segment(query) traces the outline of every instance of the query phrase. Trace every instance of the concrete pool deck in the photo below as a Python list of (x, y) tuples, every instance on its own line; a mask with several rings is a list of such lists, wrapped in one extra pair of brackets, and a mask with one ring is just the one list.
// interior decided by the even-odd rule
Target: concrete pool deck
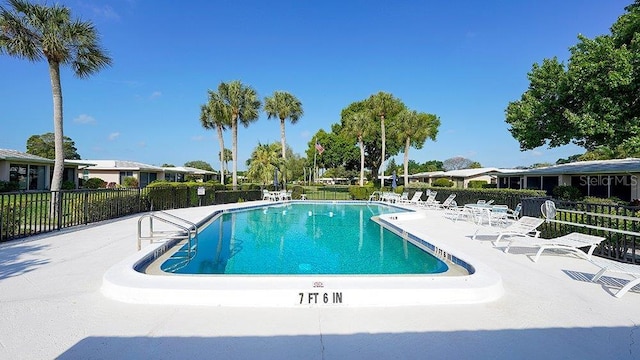
[[(630, 279), (624, 275), (604, 276), (598, 284), (589, 281), (599, 268), (584, 260), (568, 255), (544, 254), (537, 263), (532, 263), (535, 248), (513, 247), (507, 255), (481, 236), (476, 242), (469, 238), (477, 228), (472, 224), (444, 219), (441, 211), (432, 210), (427, 213), (434, 226), (427, 228), (424, 220), (406, 220), (404, 226), (428, 237), (446, 237), (451, 246), (487, 264), (502, 277), (504, 295), (495, 301), (477, 304), (392, 307), (324, 307), (250, 308), (173, 305), (148, 305), (123, 303), (105, 297), (101, 291), (103, 276), (113, 265), (135, 253), (138, 215), (122, 219), (0, 244), (0, 359), (127, 359), (142, 358), (165, 359), (201, 358), (250, 359), (422, 359), (428, 358), (521, 359), (636, 359), (640, 357), (640, 291), (637, 287), (618, 300), (609, 289)], [(195, 221), (203, 219), (219, 206), (172, 210), (175, 215)]]

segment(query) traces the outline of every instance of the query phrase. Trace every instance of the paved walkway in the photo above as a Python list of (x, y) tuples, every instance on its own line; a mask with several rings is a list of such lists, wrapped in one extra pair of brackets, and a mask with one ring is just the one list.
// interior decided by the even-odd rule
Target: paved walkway
[[(470, 224), (443, 219), (440, 212), (432, 211), (429, 220), (405, 224), (426, 236), (446, 237), (452, 245), (484, 262), (502, 275), (506, 294), (499, 301), (474, 305), (447, 305), (412, 307), (370, 308), (330, 307), (260, 309), (126, 304), (106, 298), (100, 292), (103, 275), (108, 268), (136, 251), (135, 236), (138, 216), (0, 245), (0, 359), (192, 359), (429, 359), (640, 359), (640, 291), (637, 287), (620, 299), (614, 298), (605, 284), (624, 281), (624, 276), (605, 276), (598, 285), (588, 281), (598, 269), (587, 261), (570, 256), (545, 255), (536, 263), (530, 261), (535, 249), (514, 247), (508, 255), (495, 248), (486, 240), (471, 241), (470, 237), (477, 228)], [(197, 221), (210, 213), (214, 207), (175, 210), (174, 214)]]

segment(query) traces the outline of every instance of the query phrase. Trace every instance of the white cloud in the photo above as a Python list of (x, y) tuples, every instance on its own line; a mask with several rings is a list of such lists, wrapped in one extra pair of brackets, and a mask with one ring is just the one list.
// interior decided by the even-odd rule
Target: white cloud
[(205, 138), (204, 136), (200, 135), (196, 136), (192, 136), (191, 139), (194, 141), (199, 142), (204, 140)]
[(147, 146), (146, 142), (142, 141), (141, 141), (137, 143), (138, 147), (143, 148), (145, 148)]
[(110, 134), (109, 133), (108, 140), (111, 141), (112, 141), (116, 139), (120, 136), (120, 133), (119, 132), (115, 132)]
[(92, 116), (85, 114), (81, 114), (73, 120), (75, 123), (84, 124), (95, 124), (96, 122), (95, 118), (92, 117)]
[(156, 99), (162, 96), (162, 93), (159, 91), (155, 91), (148, 97), (151, 99)]
[(107, 5), (101, 6), (96, 5), (92, 3), (87, 3), (83, 2), (79, 4), (93, 13), (93, 16), (104, 19), (109, 20), (119, 20), (120, 16), (113, 8)]
[(300, 134), (303, 139), (307, 139), (309, 138), (311, 134), (310, 131), (306, 130), (304, 131), (302, 131), (301, 134)]

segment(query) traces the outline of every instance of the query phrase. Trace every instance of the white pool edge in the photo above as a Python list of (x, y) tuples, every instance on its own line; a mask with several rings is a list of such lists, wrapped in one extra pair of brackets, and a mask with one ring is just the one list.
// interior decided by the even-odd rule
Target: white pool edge
[[(504, 293), (502, 280), (499, 274), (486, 265), (434, 239), (428, 239), (431, 244), (473, 265), (474, 272), (467, 276), (396, 275), (366, 276), (324, 275), (294, 276), (188, 275), (151, 275), (136, 271), (137, 267), (162, 247), (163, 243), (155, 243), (111, 267), (104, 275), (101, 291), (106, 297), (125, 303), (244, 307), (303, 307), (346, 306), (351, 307), (406, 306), (483, 303), (498, 300)], [(386, 221), (392, 222), (397, 219), (398, 214), (380, 215)], [(424, 215), (413, 213), (399, 215), (404, 219)]]

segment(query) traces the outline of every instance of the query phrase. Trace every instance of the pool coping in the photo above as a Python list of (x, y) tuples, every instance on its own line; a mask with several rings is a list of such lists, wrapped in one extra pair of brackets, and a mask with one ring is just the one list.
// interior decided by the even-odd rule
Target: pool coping
[[(257, 276), (235, 275), (149, 275), (136, 270), (161, 254), (177, 240), (151, 244), (135, 254), (114, 265), (104, 274), (101, 292), (109, 298), (127, 303), (246, 307), (380, 306), (400, 306), (483, 303), (499, 299), (504, 293), (501, 276), (484, 264), (436, 239), (426, 239), (414, 233), (404, 224), (412, 220), (420, 222), (421, 218), (428, 215), (422, 211), (379, 215), (380, 221), (388, 229), (405, 232), (412, 238), (430, 245), (446, 256), (457, 259), (467, 264), (473, 264), (471, 274), (463, 276), (401, 275), (378, 275), (356, 276), (334, 275), (263, 275)], [(241, 210), (264, 206), (265, 202), (258, 204), (242, 203), (215, 211), (212, 215), (226, 211)], [(208, 221), (203, 219), (198, 225)]]

